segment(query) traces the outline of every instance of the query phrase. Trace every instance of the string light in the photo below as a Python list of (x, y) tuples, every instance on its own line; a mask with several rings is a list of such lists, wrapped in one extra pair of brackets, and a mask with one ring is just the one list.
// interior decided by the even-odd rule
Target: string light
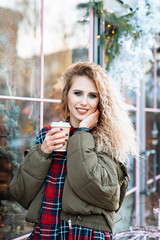
[(134, 33), (135, 34), (138, 32), (135, 30)]
[(103, 20), (102, 24), (104, 25), (105, 23)]
[(97, 39), (101, 38), (100, 37), (100, 35), (97, 35)]
[(101, 13), (103, 13), (103, 10), (101, 10)]
[(112, 30), (112, 34), (116, 33), (114, 32), (116, 31)]
[(112, 25), (108, 24), (108, 28), (112, 27), (110, 26)]
[(107, 39), (110, 39), (110, 36), (107, 36)]

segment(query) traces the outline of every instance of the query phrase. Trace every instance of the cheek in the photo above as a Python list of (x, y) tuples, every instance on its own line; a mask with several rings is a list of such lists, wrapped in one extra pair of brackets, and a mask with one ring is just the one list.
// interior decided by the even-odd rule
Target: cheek
[(68, 95), (67, 102), (68, 108), (69, 110), (73, 108), (77, 101), (76, 102), (76, 97), (72, 95)]
[(81, 98), (76, 96), (77, 95), (71, 94), (73, 95), (69, 95), (68, 98), (68, 102), (72, 105), (74, 105), (80, 102), (81, 100)]
[(94, 104), (93, 102), (93, 106), (96, 110), (97, 109), (99, 101), (100, 100), (95, 100)]

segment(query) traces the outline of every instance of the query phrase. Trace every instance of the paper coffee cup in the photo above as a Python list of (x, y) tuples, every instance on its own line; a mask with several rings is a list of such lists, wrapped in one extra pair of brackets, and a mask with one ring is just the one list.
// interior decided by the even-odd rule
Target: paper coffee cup
[[(66, 122), (58, 121), (60, 122), (51, 122), (50, 124), (51, 128), (62, 128), (64, 133), (66, 133), (69, 135), (64, 138), (67, 139), (69, 138), (70, 128), (71, 127), (70, 123)], [(66, 141), (64, 146), (61, 148), (54, 151), (66, 151), (67, 145), (67, 141)]]

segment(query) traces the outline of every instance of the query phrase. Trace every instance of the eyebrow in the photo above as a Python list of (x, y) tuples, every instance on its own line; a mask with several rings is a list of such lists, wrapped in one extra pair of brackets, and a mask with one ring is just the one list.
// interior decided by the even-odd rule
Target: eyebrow
[[(94, 94), (98, 96), (99, 95), (98, 92), (89, 92), (89, 94)], [(75, 89), (72, 91), (77, 92), (78, 91), (79, 92), (83, 92), (83, 91), (79, 89)]]

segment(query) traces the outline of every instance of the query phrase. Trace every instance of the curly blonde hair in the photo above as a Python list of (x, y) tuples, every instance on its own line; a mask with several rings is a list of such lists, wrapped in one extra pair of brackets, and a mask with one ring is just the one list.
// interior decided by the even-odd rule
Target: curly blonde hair
[(62, 115), (65, 121), (69, 121), (69, 112), (67, 109), (67, 98), (68, 92), (72, 84), (72, 80), (74, 76), (86, 76), (92, 80), (93, 80), (97, 88), (99, 95), (99, 102), (98, 107), (100, 114), (98, 125), (91, 131), (93, 135), (96, 145), (96, 152), (104, 152), (121, 162), (126, 162), (129, 155), (133, 156), (133, 157), (137, 156), (137, 150), (136, 137), (133, 125), (128, 115), (127, 111), (124, 107), (124, 104), (116, 88), (114, 88), (112, 83), (108, 76), (107, 72), (98, 65), (92, 62), (86, 62), (79, 62), (71, 65), (65, 72), (63, 76), (64, 86), (62, 94), (61, 109)]

